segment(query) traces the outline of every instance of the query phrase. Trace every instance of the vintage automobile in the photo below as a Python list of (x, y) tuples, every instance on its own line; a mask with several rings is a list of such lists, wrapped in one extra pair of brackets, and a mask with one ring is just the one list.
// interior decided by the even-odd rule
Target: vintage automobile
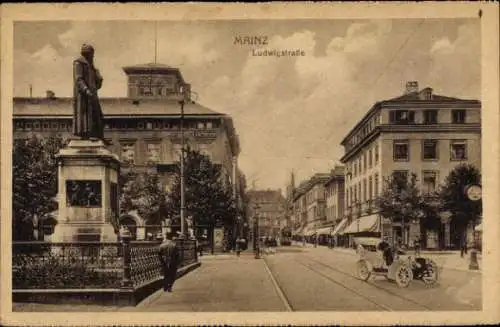
[(383, 252), (378, 248), (382, 240), (378, 238), (361, 237), (353, 239), (357, 247), (357, 251), (359, 258), (357, 262), (357, 273), (359, 278), (367, 282), (371, 276), (383, 276), (389, 280), (395, 281), (399, 287), (408, 287), (412, 280), (422, 280), (427, 286), (432, 286), (436, 284), (438, 280), (438, 267), (436, 263), (430, 259), (407, 254), (402, 251), (395, 251), (391, 248), (388, 253), (391, 257), (388, 266)]

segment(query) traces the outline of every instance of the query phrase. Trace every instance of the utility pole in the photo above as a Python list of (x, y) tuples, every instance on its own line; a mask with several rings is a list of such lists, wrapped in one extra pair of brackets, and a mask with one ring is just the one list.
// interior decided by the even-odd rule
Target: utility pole
[(181, 229), (181, 237), (186, 239), (185, 216), (185, 189), (184, 166), (184, 131), (183, 127), (184, 113), (184, 103), (185, 105), (184, 91), (185, 91), (182, 85), (180, 91), (182, 98), (180, 101), (181, 109), (180, 125), (181, 143), (180, 165), (181, 193), (181, 205), (180, 209)]

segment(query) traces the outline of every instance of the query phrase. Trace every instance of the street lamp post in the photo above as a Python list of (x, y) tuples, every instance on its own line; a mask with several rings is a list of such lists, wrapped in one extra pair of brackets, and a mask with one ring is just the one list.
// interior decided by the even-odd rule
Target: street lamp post
[(184, 168), (184, 130), (183, 126), (184, 114), (184, 103), (185, 105), (184, 93), (185, 91), (183, 86), (181, 86), (180, 91), (182, 97), (179, 102), (181, 106), (180, 128), (181, 140), (180, 168), (181, 196), (180, 218), (181, 220), (181, 237), (186, 239), (185, 218), (185, 191)]

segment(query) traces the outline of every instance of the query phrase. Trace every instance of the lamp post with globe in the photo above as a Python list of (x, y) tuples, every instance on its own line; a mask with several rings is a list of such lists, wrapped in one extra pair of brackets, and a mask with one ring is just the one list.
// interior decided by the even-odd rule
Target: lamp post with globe
[[(480, 185), (474, 184), (470, 184), (465, 187), (464, 190), (465, 195), (469, 201), (478, 203), (477, 202), (481, 200), (482, 196), (482, 189)], [(470, 255), (470, 259), (469, 268), (471, 270), (479, 270), (479, 266), (477, 256), (476, 236), (473, 231), (473, 243)], [(476, 217), (473, 217), (472, 221), (475, 226)]]

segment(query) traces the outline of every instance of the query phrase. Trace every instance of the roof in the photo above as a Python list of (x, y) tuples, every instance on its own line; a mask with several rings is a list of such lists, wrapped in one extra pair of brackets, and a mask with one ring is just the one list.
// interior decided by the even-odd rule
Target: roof
[[(479, 105), (480, 101), (477, 100), (463, 99), (453, 97), (449, 97), (435, 94), (432, 93), (432, 88), (426, 87), (419, 91), (407, 93), (397, 97), (386, 100), (379, 101), (374, 104), (363, 117), (356, 124), (343, 139), (340, 145), (344, 145), (348, 138), (356, 131), (358, 127), (362, 125), (365, 121), (371, 114), (382, 106), (387, 104), (416, 103), (434, 103), (438, 102), (445, 103), (460, 103), (475, 104)], [(426, 98), (422, 96), (424, 93), (428, 92), (432, 95), (430, 99), (426, 99)]]
[[(449, 97), (435, 94), (432, 94), (432, 89), (428, 87), (421, 90), (404, 94), (401, 96), (397, 97), (387, 100), (382, 101), (382, 104), (386, 103), (395, 102), (406, 102), (410, 101), (429, 102), (479, 102), (476, 100), (467, 100), (453, 97)], [(431, 99), (426, 99), (421, 96), (426, 92), (430, 92), (432, 95)]]
[(325, 185), (328, 185), (334, 181), (340, 180), (343, 181), (344, 179), (345, 166), (335, 166), (335, 169), (332, 169), (330, 174), (330, 178), (325, 182)]
[(174, 67), (163, 64), (157, 63), (144, 63), (146, 64), (142, 64), (127, 66), (123, 67), (123, 69), (170, 69), (174, 68)]
[(169, 66), (164, 64), (156, 63), (146, 63), (144, 64), (140, 64), (136, 65), (126, 66), (122, 68), (126, 74), (140, 73), (161, 74), (170, 73), (174, 73), (178, 76), (182, 83), (186, 83), (185, 82), (179, 69), (174, 67)]
[[(101, 98), (100, 103), (105, 117), (122, 116), (180, 116), (180, 106), (177, 100), (167, 99), (142, 99), (138, 100), (130, 98)], [(72, 98), (57, 98), (53, 99), (43, 98), (14, 98), (14, 117), (33, 116), (67, 116), (69, 117), (73, 115)], [(184, 116), (191, 116), (207, 115), (211, 116), (226, 116), (225, 114), (217, 112), (209, 108), (197, 103), (188, 103), (184, 105)]]
[(282, 194), (281, 195), (281, 190), (250, 190), (248, 191), (247, 192), (247, 197), (253, 202), (278, 202), (280, 203), (284, 201), (284, 198)]
[(295, 192), (293, 197), (296, 199), (300, 196), (308, 191), (314, 186), (318, 184), (324, 184), (330, 179), (331, 175), (328, 173), (318, 173), (314, 175), (309, 179), (300, 183)]

